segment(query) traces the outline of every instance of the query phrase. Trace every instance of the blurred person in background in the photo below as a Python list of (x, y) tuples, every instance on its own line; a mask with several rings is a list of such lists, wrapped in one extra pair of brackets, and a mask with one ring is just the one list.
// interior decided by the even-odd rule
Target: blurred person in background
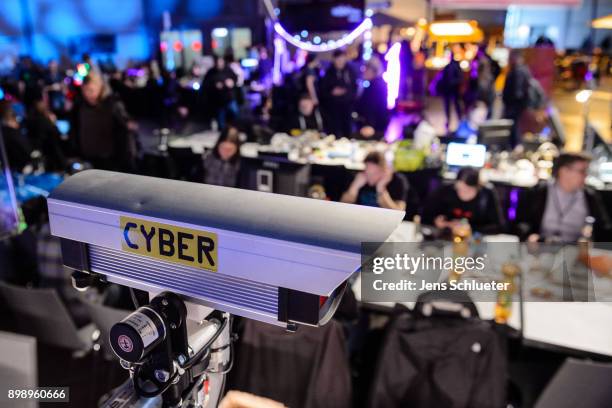
[(491, 117), (492, 110), (495, 97), (495, 91), (494, 87), (496, 76), (493, 62), (481, 46), (475, 58), (471, 64), (470, 75), (467, 89), (464, 96), (465, 106), (466, 111), (470, 110), (478, 101), (483, 102), (486, 106), (488, 110), (488, 117)]
[(64, 114), (65, 110), (64, 83), (63, 82), (64, 76), (60, 70), (58, 62), (55, 60), (50, 60), (45, 71), (44, 83), (48, 98), (48, 104), (51, 111), (57, 114)]
[(503, 91), (504, 112), (503, 115), (504, 118), (513, 120), (511, 142), (513, 146), (520, 142), (520, 138), (518, 132), (518, 123), (523, 113), (527, 107), (528, 91), (531, 75), (528, 68), (524, 62), (521, 50), (512, 50), (509, 59), (509, 70), (506, 79)]
[(135, 150), (135, 141), (130, 133), (137, 127), (131, 122), (123, 104), (120, 100), (111, 94), (110, 89), (99, 75), (91, 73), (83, 79), (80, 98), (76, 103), (72, 112), (71, 125), (71, 137), (75, 150), (79, 157), (91, 163), (95, 168), (111, 170), (131, 170), (134, 164)]
[(347, 190), (341, 197), (341, 202), (392, 209), (401, 210), (406, 210), (406, 199), (408, 192), (408, 183), (404, 176), (394, 172), (392, 168), (388, 165), (382, 152), (375, 151), (368, 154), (364, 160), (365, 170), (357, 174)]
[(14, 112), (10, 101), (3, 99), (0, 103), (0, 116), (2, 137), (10, 167), (14, 171), (21, 172), (30, 161), (32, 151), (32, 147), (29, 141), (22, 131), (21, 127)]
[(464, 219), (468, 221), (473, 231), (485, 234), (497, 234), (503, 231), (504, 220), (497, 195), (492, 188), (480, 184), (478, 169), (466, 167), (460, 170), (454, 183), (441, 187), (427, 198), (423, 207), (422, 221), (426, 224), (433, 225), (445, 234), (450, 231)]
[(306, 57), (304, 65), (300, 70), (299, 79), (299, 90), (302, 94), (307, 93), (315, 106), (319, 105), (318, 89), (319, 83), (319, 62), (315, 53), (309, 53)]
[(327, 133), (333, 134), (337, 137), (349, 137), (352, 132), (352, 112), (355, 99), (357, 84), (355, 74), (347, 65), (347, 57), (344, 50), (336, 50), (333, 54), (332, 64), (327, 70), (321, 81), (321, 101)]
[(319, 132), (323, 131), (323, 122), (322, 117), (312, 98), (307, 94), (303, 94), (300, 98), (298, 102), (297, 112), (289, 117), (286, 127), (286, 131), (291, 134), (300, 134), (309, 130), (319, 131)]
[(48, 104), (48, 98), (45, 93), (41, 92), (34, 96), (27, 116), (26, 123), (27, 133), (33, 147), (41, 152), (46, 171), (65, 171), (67, 163), (62, 147), (61, 135), (56, 125), (56, 117), (50, 110)]
[(572, 243), (577, 241), (581, 236), (588, 217), (594, 217), (593, 232), (593, 237), (596, 242), (611, 242), (612, 226), (608, 212), (604, 205), (601, 197), (597, 191), (585, 185), (591, 158), (583, 153), (562, 153), (555, 159), (553, 167), (553, 181), (549, 183), (544, 183), (525, 192), (519, 200), (519, 206), (517, 214), (517, 221), (519, 236), (531, 242), (546, 241)]
[(213, 149), (205, 153), (203, 158), (204, 174), (204, 183), (209, 184), (230, 187), (236, 187), (238, 184), (238, 176), (240, 168), (240, 136), (239, 131), (234, 125), (229, 125), (222, 133)]
[(207, 99), (207, 103), (213, 116), (216, 120), (219, 128), (223, 130), (227, 121), (235, 119), (238, 113), (235, 89), (238, 77), (226, 63), (225, 59), (219, 56), (214, 56), (214, 65), (205, 75), (203, 80), (202, 87), (204, 94)]
[(437, 93), (443, 97), (446, 122), (446, 130), (450, 130), (451, 112), (451, 103), (453, 104), (457, 117), (457, 123), (462, 119), (461, 96), (461, 87), (463, 80), (463, 72), (458, 61), (454, 58), (454, 54), (451, 53), (450, 61), (442, 70), (440, 79), (437, 85)]
[(47, 67), (44, 78), (46, 85), (50, 85), (62, 82), (64, 77), (59, 68), (59, 63), (53, 59), (48, 62)]
[(226, 65), (232, 70), (236, 77), (236, 84), (234, 90), (234, 97), (236, 101), (236, 114), (238, 114), (239, 108), (244, 104), (245, 98), (243, 86), (245, 81), (245, 72), (240, 63), (240, 62), (236, 60), (232, 47), (228, 47), (225, 52), (224, 57)]
[(358, 120), (359, 124), (359, 131), (353, 138), (365, 140), (380, 140), (384, 137), (385, 131), (389, 122), (389, 112), (387, 108), (387, 86), (382, 77), (383, 69), (381, 62), (377, 57), (373, 57), (366, 63), (363, 77), (364, 81), (364, 88), (362, 93), (356, 103), (356, 110), (359, 116)]

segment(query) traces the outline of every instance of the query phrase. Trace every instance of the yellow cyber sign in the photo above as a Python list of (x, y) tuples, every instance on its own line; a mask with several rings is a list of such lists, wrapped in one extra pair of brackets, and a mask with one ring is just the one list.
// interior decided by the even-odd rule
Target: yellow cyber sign
[(200, 268), (216, 272), (218, 263), (217, 255), (218, 239), (217, 234), (209, 232), (190, 229), (167, 224), (152, 222), (134, 218), (121, 216), (120, 220), (122, 248), (125, 251), (158, 259), (193, 267)]

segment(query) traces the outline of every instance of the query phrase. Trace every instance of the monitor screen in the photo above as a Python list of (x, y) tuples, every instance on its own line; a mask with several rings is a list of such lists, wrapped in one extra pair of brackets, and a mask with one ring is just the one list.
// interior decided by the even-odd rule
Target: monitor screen
[(486, 146), (479, 144), (471, 144), (451, 143), (447, 145), (446, 158), (446, 163), (448, 166), (469, 167), (484, 167), (486, 156)]

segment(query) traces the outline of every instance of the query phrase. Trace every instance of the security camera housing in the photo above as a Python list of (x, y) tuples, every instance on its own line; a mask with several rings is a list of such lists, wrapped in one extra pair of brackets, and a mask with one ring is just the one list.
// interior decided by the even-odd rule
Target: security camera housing
[(383, 242), (403, 219), (404, 212), (282, 195), (96, 170), (88, 170), (67, 178), (48, 198), (51, 233), (61, 238), (63, 262), (67, 267), (101, 276), (108, 281), (152, 292), (169, 291), (182, 295), (185, 300), (241, 316), (283, 326), (292, 323), (323, 325), (334, 312), (348, 279), (361, 265), (360, 242)]

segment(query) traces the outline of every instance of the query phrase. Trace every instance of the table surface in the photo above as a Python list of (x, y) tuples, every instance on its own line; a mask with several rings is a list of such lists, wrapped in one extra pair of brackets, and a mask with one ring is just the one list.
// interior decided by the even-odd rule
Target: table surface
[[(579, 351), (612, 356), (612, 302), (523, 302), (523, 338), (540, 344), (561, 347)], [(403, 222), (389, 237), (388, 242), (414, 242), (419, 239), (415, 236), (415, 225), (410, 222)], [(475, 302), (477, 308), (482, 319), (494, 319), (495, 302)], [(507, 324), (516, 330), (521, 330), (520, 302), (512, 302), (512, 313)], [(359, 276), (352, 286), (357, 300), (361, 300), (361, 284)], [(395, 303), (374, 303), (377, 305), (391, 308)], [(405, 306), (412, 308), (415, 302), (404, 302)], [(611, 282), (611, 278), (602, 278)]]
[[(220, 134), (218, 131), (210, 130), (171, 139), (168, 143), (168, 147), (181, 148), (190, 147), (194, 154), (202, 155), (206, 150), (214, 148)], [(489, 181), (496, 184), (505, 184), (510, 186), (527, 188), (535, 186), (541, 180), (533, 175), (526, 175), (520, 172), (510, 171), (500, 171), (496, 169), (482, 169), (481, 174), (483, 181)], [(356, 171), (362, 171), (365, 167), (361, 161), (356, 161), (350, 157), (319, 157), (321, 156), (300, 160), (294, 160), (296, 163), (335, 166), (344, 166), (347, 170)], [(260, 145), (256, 143), (243, 143), (240, 154), (244, 157), (257, 157), (257, 152)], [(442, 178), (448, 180), (452, 180), (456, 177), (456, 173), (451, 171), (447, 171), (442, 174)], [(593, 185), (599, 190), (612, 189), (611, 186), (604, 187)]]

